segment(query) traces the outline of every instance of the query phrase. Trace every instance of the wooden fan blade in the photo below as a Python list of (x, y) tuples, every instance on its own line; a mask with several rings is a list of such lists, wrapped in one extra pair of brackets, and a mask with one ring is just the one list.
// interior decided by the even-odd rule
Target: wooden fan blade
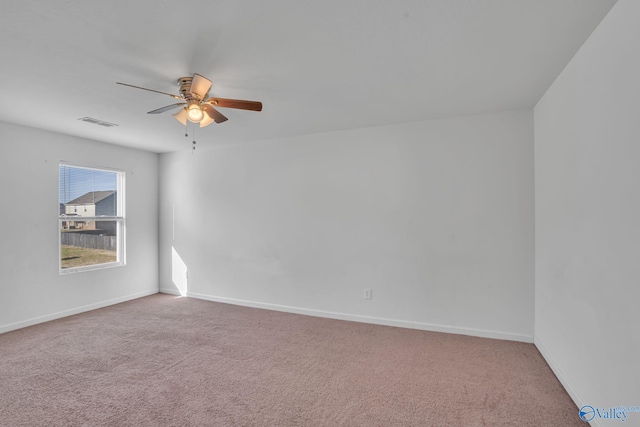
[(175, 104), (174, 104), (167, 106), (154, 110), (148, 112), (147, 114), (157, 114), (177, 108), (177, 107), (187, 105), (186, 103), (177, 103)]
[(261, 102), (241, 100), (230, 99), (220, 98), (210, 98), (206, 101), (217, 107), (230, 108), (247, 110), (256, 111), (262, 111), (262, 104)]
[(213, 83), (208, 79), (196, 73), (193, 76), (190, 89), (190, 93), (195, 99), (202, 100), (206, 97)]
[(206, 114), (207, 115), (217, 123), (221, 123), (228, 120), (229, 119), (215, 109), (210, 105), (208, 104), (204, 104), (203, 106), (202, 104), (202, 109)]
[(170, 96), (176, 99), (184, 99), (180, 96), (163, 92), (151, 89), (141, 87), (128, 84), (119, 82), (116, 82), (116, 84), (135, 88), (143, 90), (149, 91), (166, 95)]

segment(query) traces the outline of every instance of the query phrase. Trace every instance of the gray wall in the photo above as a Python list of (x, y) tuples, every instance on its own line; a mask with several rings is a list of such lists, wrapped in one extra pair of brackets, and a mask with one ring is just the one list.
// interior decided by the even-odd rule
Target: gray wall
[[(160, 166), (160, 276), (162, 291), (187, 293), (200, 298), (348, 319), (527, 341), (533, 341), (533, 224), (533, 111), (526, 110), (369, 128), (201, 149), (161, 155)], [(373, 289), (373, 300), (363, 300), (364, 287)]]
[[(0, 122), (0, 183), (3, 201), (0, 217), (3, 243), (0, 247), (0, 332), (9, 330), (98, 307), (158, 292), (158, 186), (157, 181), (158, 155), (150, 153)], [(58, 196), (58, 167), (61, 160), (83, 165), (114, 168), (126, 171), (127, 237), (126, 266), (71, 274), (59, 275), (58, 224), (59, 205)], [(20, 206), (19, 212), (6, 208), (11, 206)]]
[[(535, 108), (536, 264), (535, 341), (549, 363), (577, 403), (601, 407), (640, 405), (640, 335), (638, 329), (640, 322), (640, 172), (640, 55), (640, 1), (620, 0), (561, 74)], [(630, 414), (627, 424), (640, 425), (640, 414)]]

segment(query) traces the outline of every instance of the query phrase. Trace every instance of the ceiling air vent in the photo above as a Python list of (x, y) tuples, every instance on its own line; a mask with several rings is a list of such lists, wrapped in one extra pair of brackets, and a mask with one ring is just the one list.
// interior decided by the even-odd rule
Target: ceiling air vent
[(107, 122), (97, 119), (89, 117), (82, 117), (84, 118), (79, 118), (78, 120), (86, 122), (105, 127), (110, 127), (117, 126), (119, 125)]

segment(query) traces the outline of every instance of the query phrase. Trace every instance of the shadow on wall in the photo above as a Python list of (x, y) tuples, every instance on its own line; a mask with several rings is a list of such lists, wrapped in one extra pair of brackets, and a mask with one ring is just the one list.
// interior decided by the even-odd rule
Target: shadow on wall
[(188, 292), (188, 271), (186, 265), (176, 250), (172, 246), (172, 281), (181, 296), (186, 296)]

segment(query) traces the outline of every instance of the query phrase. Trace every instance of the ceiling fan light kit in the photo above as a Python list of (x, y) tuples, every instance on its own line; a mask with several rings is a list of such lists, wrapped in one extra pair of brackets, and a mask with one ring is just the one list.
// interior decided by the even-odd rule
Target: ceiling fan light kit
[(175, 119), (179, 121), (182, 125), (187, 126), (188, 113), (187, 112), (185, 108), (182, 108), (179, 112), (172, 115)]
[(194, 123), (199, 123), (203, 120), (204, 116), (204, 112), (200, 107), (199, 102), (194, 100), (190, 100), (188, 104), (187, 110), (188, 120)]

